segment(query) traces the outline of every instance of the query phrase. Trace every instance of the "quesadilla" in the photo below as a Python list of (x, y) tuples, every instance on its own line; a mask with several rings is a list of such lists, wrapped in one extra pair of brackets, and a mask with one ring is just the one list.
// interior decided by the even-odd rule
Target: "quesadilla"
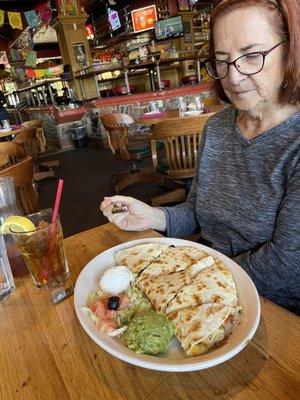
[(219, 344), (231, 333), (234, 319), (235, 319), (237, 312), (236, 308), (229, 306), (214, 303), (212, 304), (204, 304), (200, 306), (181, 310), (173, 313), (169, 316), (173, 321), (175, 328), (175, 334), (187, 355), (195, 356), (203, 354)]
[(164, 312), (170, 302), (182, 288), (191, 284), (195, 278), (203, 269), (211, 267), (216, 262), (212, 256), (207, 256), (207, 257), (185, 269), (185, 270), (166, 275), (152, 276), (150, 281), (139, 281), (138, 284), (141, 288), (145, 292), (151, 303), (157, 311)]
[(193, 280), (192, 284), (184, 287), (178, 292), (176, 296), (169, 304), (166, 310), (166, 314), (168, 314), (182, 309), (194, 307), (207, 303), (218, 303), (224, 305), (236, 307), (237, 303), (237, 292), (235, 283), (232, 275), (229, 269), (225, 266), (223, 262), (219, 261), (210, 268), (205, 270), (198, 274), (196, 278)]
[(189, 246), (180, 246), (176, 247), (170, 247), (165, 250), (162, 254), (149, 264), (147, 268), (144, 269), (137, 280), (140, 286), (145, 290), (151, 283), (154, 277), (164, 275), (168, 275), (177, 272), (186, 270), (190, 266), (205, 258), (208, 255), (205, 252), (193, 247)]
[(165, 250), (169, 247), (167, 244), (159, 243), (143, 243), (120, 251), (115, 254), (115, 257), (117, 265), (123, 265), (130, 269), (132, 273), (136, 276), (142, 271), (153, 261)]

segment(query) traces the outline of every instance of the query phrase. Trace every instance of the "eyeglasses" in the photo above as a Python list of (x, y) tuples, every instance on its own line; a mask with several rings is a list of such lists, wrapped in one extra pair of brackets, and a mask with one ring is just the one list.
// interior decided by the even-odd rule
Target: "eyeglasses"
[(217, 79), (223, 79), (228, 73), (230, 65), (234, 65), (237, 70), (241, 73), (245, 75), (253, 75), (259, 73), (263, 69), (265, 61), (265, 57), (272, 51), (285, 41), (282, 41), (267, 51), (261, 51), (248, 53), (244, 55), (239, 57), (233, 61), (230, 62), (222, 60), (213, 59), (209, 59), (205, 61), (205, 67), (208, 73), (212, 78)]

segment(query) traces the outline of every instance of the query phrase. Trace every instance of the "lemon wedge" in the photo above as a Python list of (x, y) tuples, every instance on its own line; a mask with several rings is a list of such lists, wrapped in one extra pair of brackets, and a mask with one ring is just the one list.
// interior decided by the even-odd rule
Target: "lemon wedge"
[(36, 229), (34, 224), (28, 218), (21, 216), (13, 215), (8, 217), (4, 220), (2, 225), (0, 229), (0, 233), (4, 234), (3, 235), (11, 233), (10, 230), (14, 232), (22, 233), (23, 232), (33, 231)]

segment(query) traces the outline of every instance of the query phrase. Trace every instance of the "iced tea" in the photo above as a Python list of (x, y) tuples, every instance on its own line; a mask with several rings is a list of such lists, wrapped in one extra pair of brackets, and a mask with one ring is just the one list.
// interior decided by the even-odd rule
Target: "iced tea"
[(69, 272), (68, 265), (63, 242), (63, 235), (60, 221), (58, 220), (54, 231), (51, 221), (53, 212), (48, 210), (27, 216), (33, 222), (36, 227), (36, 231), (17, 233), (12, 232), (16, 246), (20, 251), (26, 263), (28, 269), (34, 280), (35, 285), (39, 288), (46, 289), (52, 289), (63, 285), (69, 277)]

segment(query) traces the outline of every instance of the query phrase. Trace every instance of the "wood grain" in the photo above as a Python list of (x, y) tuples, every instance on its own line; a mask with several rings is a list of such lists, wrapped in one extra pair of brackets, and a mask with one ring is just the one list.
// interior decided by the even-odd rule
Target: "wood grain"
[[(0, 399), (39, 399), (135, 400), (165, 399), (184, 400), (194, 399), (219, 400), (296, 400), (300, 397), (299, 364), (299, 336), (300, 326), (298, 317), (262, 298), (262, 317), (260, 325), (254, 338), (244, 350), (226, 363), (203, 371), (186, 373), (167, 373), (142, 369), (121, 361), (109, 355), (91, 340), (81, 326), (76, 316), (72, 296), (54, 307), (51, 302), (49, 292), (40, 291), (35, 288), (30, 276), (16, 279), (16, 290), (10, 297), (0, 303), (0, 346), (1, 350), (0, 365), (1, 370), (0, 387)], [(124, 232), (109, 223), (66, 239), (65, 242), (71, 273), (70, 283), (74, 283), (80, 271), (97, 254), (120, 243), (145, 237), (161, 236), (154, 231), (136, 232)]]

